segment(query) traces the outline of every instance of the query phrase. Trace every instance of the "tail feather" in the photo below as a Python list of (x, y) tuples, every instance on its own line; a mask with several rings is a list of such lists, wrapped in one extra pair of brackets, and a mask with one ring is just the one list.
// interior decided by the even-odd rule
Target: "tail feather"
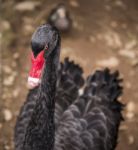
[(66, 59), (65, 57), (64, 64), (62, 62), (61, 67), (62, 72), (66, 73), (74, 82), (78, 87), (82, 86), (84, 83), (84, 79), (82, 77), (83, 72), (82, 68), (78, 65), (73, 62), (75, 61), (69, 61), (69, 60), (68, 56)]
[[(64, 149), (74, 149), (75, 146), (77, 150), (81, 148), (79, 147), (82, 147), (82, 149), (105, 150), (109, 149), (111, 150), (115, 149), (115, 148), (117, 144), (118, 130), (120, 123), (122, 119), (122, 114), (121, 112), (122, 108), (122, 104), (117, 100), (118, 96), (122, 93), (122, 88), (120, 85), (121, 81), (119, 78), (119, 74), (118, 72), (112, 73), (107, 69), (106, 69), (102, 71), (97, 71), (92, 75), (88, 77), (87, 82), (85, 86), (84, 93), (79, 97), (76, 100), (63, 114), (61, 120), (60, 127), (57, 131), (58, 136), (56, 136), (56, 141), (60, 141), (60, 143), (65, 143), (64, 147), (60, 146)], [(71, 147), (67, 148), (70, 143)], [(77, 141), (79, 143), (74, 143)], [(64, 137), (63, 135), (64, 132)], [(74, 142), (73, 144), (71, 143)]]
[(65, 58), (64, 63), (61, 63), (58, 74), (57, 84), (56, 101), (55, 119), (56, 125), (60, 119), (60, 118), (63, 113), (68, 107), (69, 106), (75, 101), (78, 96), (79, 93), (78, 92), (80, 87), (83, 86), (84, 82), (83, 75), (82, 77), (83, 72), (82, 68), (78, 65), (71, 61), (67, 58)]
[[(73, 62), (74, 61), (69, 61), (69, 59), (67, 58), (65, 58), (64, 63), (61, 63), (58, 75), (57, 88), (57, 103), (68, 103), (66, 104), (70, 103), (70, 104), (76, 99), (78, 95), (78, 91), (80, 87), (84, 84), (84, 80), (82, 75), (83, 73), (83, 71), (81, 67)], [(62, 95), (62, 101), (61, 98), (61, 93)]]
[[(122, 79), (119, 78), (119, 72), (117, 71), (113, 73), (110, 72), (109, 69), (103, 69), (105, 70), (97, 71), (92, 75), (87, 78), (87, 81), (86, 86), (84, 90), (84, 95), (86, 98), (84, 99), (88, 99), (86, 103), (85, 112), (87, 113), (83, 114), (83, 115), (88, 124), (87, 128), (92, 135), (94, 134), (93, 131), (97, 132), (100, 135), (95, 136), (95, 143), (98, 143), (98, 145), (104, 145), (103, 147), (106, 149), (113, 149), (115, 148), (117, 144), (118, 130), (120, 123), (123, 119), (123, 116), (121, 112), (124, 106), (121, 102), (118, 101), (118, 97), (122, 94), (123, 89), (121, 85)], [(101, 141), (97, 141), (100, 140), (101, 138)], [(104, 143), (101, 142), (105, 141), (104, 142)]]
[(122, 81), (122, 79), (119, 79), (119, 72), (117, 71), (113, 73), (110, 73), (109, 69), (106, 68), (105, 70), (101, 71), (96, 71), (94, 75), (88, 77), (87, 79), (87, 83), (84, 93), (86, 94), (84, 95), (93, 96), (98, 96), (98, 97), (111, 102), (116, 101), (118, 97), (122, 94), (122, 86), (120, 84)]

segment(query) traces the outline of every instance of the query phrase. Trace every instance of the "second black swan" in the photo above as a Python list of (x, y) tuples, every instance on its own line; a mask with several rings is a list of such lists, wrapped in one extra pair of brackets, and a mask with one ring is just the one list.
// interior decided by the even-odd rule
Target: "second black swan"
[(60, 31), (64, 33), (69, 32), (72, 26), (72, 20), (70, 16), (70, 14), (66, 7), (63, 3), (59, 3), (56, 7), (52, 9), (49, 15), (47, 20), (49, 24), (52, 24), (50, 25), (54, 26)]
[(79, 88), (83, 85), (84, 81), (82, 74), (82, 69), (77, 65), (67, 59), (60, 65), (60, 69), (58, 69), (59, 64), (60, 50), (60, 37), (59, 33), (57, 29), (51, 26), (46, 24), (41, 26), (37, 28), (32, 37), (32, 50), (34, 57), (37, 57), (43, 50), (44, 54), (43, 53), (44, 63), (43, 68), (40, 85), (29, 91), (27, 99), (22, 108), (16, 123), (15, 132), (15, 150), (114, 150), (117, 144), (118, 130), (120, 123), (123, 118), (121, 113), (123, 105), (117, 100), (122, 92), (122, 88), (120, 85), (121, 79), (120, 81), (118, 72), (110, 73), (109, 69), (99, 70), (93, 74), (88, 76), (85, 82), (84, 89), (84, 93), (81, 95), (78, 94)]

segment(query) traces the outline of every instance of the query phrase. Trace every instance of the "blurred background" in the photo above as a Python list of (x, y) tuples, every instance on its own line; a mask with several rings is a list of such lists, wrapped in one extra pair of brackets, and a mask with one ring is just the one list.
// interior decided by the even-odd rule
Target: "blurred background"
[[(27, 87), (27, 80), (30, 63), (29, 55), (30, 51), (30, 44), (31, 36), (37, 26), (50, 20), (47, 19), (51, 17), (53, 18), (58, 16), (49, 16), (54, 8), (58, 8), (58, 4), (62, 2), (65, 4), (65, 11), (68, 11), (66, 20), (61, 24), (62, 47), (61, 54), (61, 62), (66, 55), (84, 68), (84, 77), (99, 68), (109, 67), (112, 70), (119, 70), (124, 80), (124, 93), (121, 99), (122, 102), (127, 105), (124, 112), (125, 121), (121, 124), (117, 150), (138, 150), (138, 71), (138, 0), (68, 0), (64, 1), (56, 0), (31, 0), (27, 1), (23, 0), (1, 0), (0, 9), (0, 54), (0, 110), (0, 150), (13, 150), (13, 134), (15, 122), (17, 116), (20, 108), (24, 101), (28, 90)], [(58, 13), (63, 17), (66, 16), (63, 10)], [(67, 25), (66, 31), (62, 30), (63, 24)]]

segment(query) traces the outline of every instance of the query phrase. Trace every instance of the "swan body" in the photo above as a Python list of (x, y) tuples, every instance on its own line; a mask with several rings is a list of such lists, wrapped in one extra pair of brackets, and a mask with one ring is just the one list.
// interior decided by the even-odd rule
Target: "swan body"
[[(118, 130), (120, 123), (123, 118), (121, 113), (123, 106), (117, 99), (121, 95), (122, 91), (122, 87), (120, 85), (119, 72), (110, 73), (109, 69), (100, 70), (88, 76), (84, 84), (83, 73), (82, 68), (73, 62), (66, 58), (64, 62), (59, 65), (60, 47), (60, 37), (58, 32), (55, 28), (48, 25), (39, 26), (33, 35), (32, 40), (32, 50), (35, 57), (44, 49), (44, 56), (45, 61), (42, 73), (40, 85), (29, 91), (26, 101), (21, 109), (20, 113), (17, 120), (15, 130), (15, 150), (114, 150), (117, 144)], [(84, 86), (84, 92), (80, 97), (79, 93), (79, 89)], [(46, 50), (45, 47), (49, 47)]]

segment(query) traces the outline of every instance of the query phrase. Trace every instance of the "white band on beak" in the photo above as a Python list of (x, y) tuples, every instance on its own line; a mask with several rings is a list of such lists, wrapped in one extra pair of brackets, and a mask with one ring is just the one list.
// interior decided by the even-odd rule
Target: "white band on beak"
[(28, 88), (31, 89), (32, 89), (39, 85), (41, 81), (39, 78), (34, 78), (29, 76), (28, 79)]

